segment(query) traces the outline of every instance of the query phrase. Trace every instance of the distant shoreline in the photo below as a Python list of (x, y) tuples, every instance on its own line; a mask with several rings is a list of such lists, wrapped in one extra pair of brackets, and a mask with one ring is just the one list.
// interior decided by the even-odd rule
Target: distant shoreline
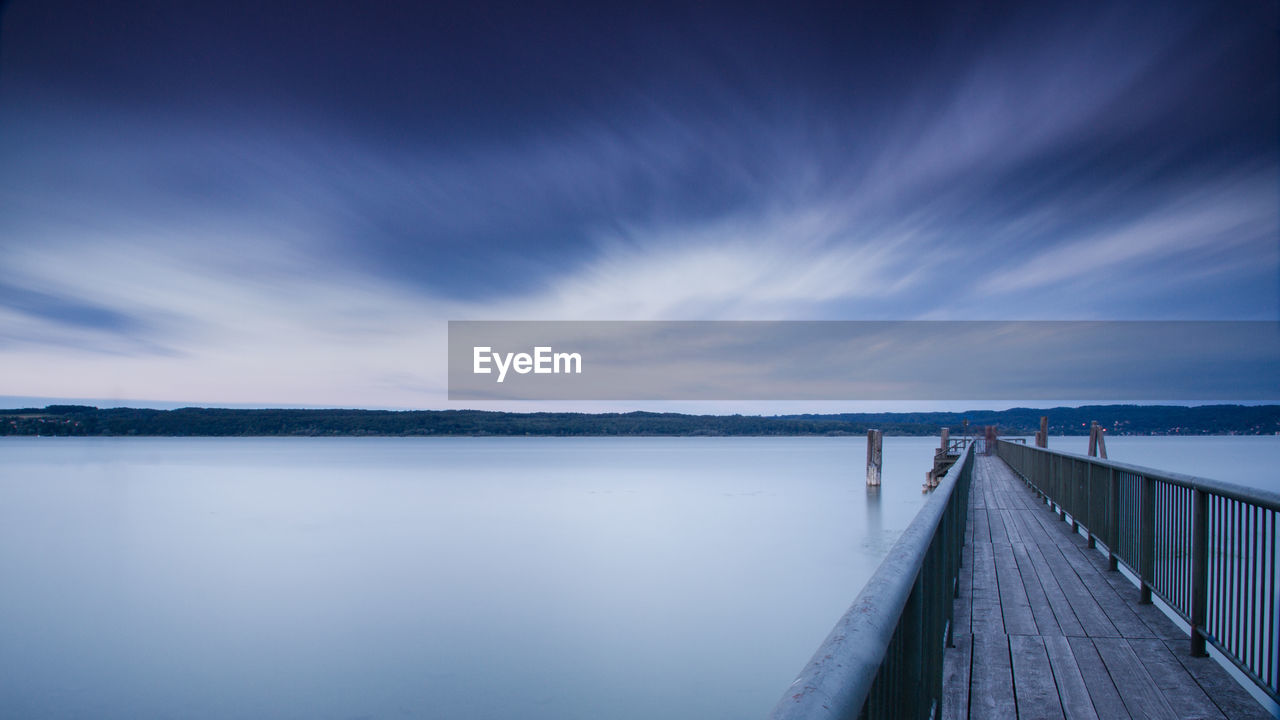
[(971, 430), (995, 424), (1003, 434), (1032, 435), (1038, 429), (1040, 416), (1048, 416), (1051, 435), (1087, 435), (1090, 422), (1097, 421), (1112, 435), (1273, 435), (1280, 431), (1280, 405), (1217, 405), (1195, 406), (1103, 405), (1046, 408), (1018, 408), (996, 411), (814, 414), (765, 416), (638, 412), (624, 413), (526, 413), (455, 410), (396, 411), (343, 409), (255, 409), (185, 408), (170, 410), (53, 405), (42, 408), (0, 409), (0, 436), (341, 437), (521, 436), (582, 437), (652, 436), (663, 437), (731, 436), (854, 436), (876, 427), (891, 436), (934, 436), (947, 427), (954, 434), (962, 431), (966, 419)]

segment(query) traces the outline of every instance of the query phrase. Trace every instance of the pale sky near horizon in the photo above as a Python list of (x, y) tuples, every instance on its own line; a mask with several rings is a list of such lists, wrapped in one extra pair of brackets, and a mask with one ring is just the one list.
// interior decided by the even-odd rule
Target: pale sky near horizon
[[(520, 5), (308, 2), (128, 3), (17, 0), (0, 6), (0, 397), (116, 404), (433, 408), (486, 406), (445, 400), (445, 325), (448, 320), (774, 320), (779, 319), (1280, 320), (1280, 159), (1276, 6), (1243, 2), (850, 4), (836, 9), (818, 5)], [(925, 409), (916, 403), (495, 404), (487, 409), (675, 410), (703, 413)], [(935, 403), (926, 409), (1011, 407), (1009, 402)], [(1113, 400), (1066, 398), (1061, 405)]]

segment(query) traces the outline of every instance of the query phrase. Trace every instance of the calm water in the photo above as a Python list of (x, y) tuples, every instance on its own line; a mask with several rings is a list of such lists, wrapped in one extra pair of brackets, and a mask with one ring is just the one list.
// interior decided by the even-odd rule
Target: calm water
[(870, 497), (864, 484), (865, 441), (851, 438), (703, 439), (10, 439), (0, 440), (0, 716), (30, 718), (754, 718), (768, 712), (921, 504), (920, 484), (936, 440), (891, 438), (885, 440), (885, 486)]
[[(935, 439), (886, 438), (883, 490), (870, 496), (864, 485), (865, 442), (854, 438), (620, 439), (26, 439), (0, 439), (0, 716), (27, 718), (756, 718), (768, 712), (922, 503), (919, 488)], [(1275, 489), (1280, 438), (1113, 438), (1107, 438), (1112, 458)], [(1086, 438), (1053, 438), (1050, 446), (1069, 451)]]

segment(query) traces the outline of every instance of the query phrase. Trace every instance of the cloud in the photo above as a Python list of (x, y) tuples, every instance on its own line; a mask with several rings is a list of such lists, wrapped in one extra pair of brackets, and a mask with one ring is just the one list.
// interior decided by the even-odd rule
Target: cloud
[(828, 209), (804, 212), (782, 213), (767, 217), (748, 215), (701, 226), (632, 231), (603, 241), (593, 260), (571, 275), (550, 281), (540, 292), (498, 304), (489, 309), (476, 308), (486, 317), (590, 319), (760, 319), (810, 316), (834, 300), (903, 293), (921, 281), (928, 262), (921, 258), (927, 244), (917, 237), (856, 239), (842, 217)]
[(1162, 204), (1129, 221), (1123, 220), (1101, 230), (1087, 230), (1077, 235), (1068, 234), (1050, 247), (1036, 249), (1029, 259), (992, 272), (976, 287), (979, 293), (994, 295), (1046, 288), (1087, 277), (1108, 280), (1124, 274), (1132, 283), (1143, 279), (1159, 283), (1158, 275), (1167, 271), (1168, 264), (1190, 261), (1197, 252), (1211, 249), (1218, 256), (1245, 256), (1275, 264), (1274, 241), (1278, 228), (1274, 181), (1269, 177), (1249, 176), (1165, 198)]
[[(598, 67), (578, 78), (595, 82), (580, 100), (470, 132), (442, 133), (440, 127), (483, 120), (463, 107), (433, 106), (439, 122), (415, 132), (411, 116), (385, 119), (392, 131), (302, 106), (243, 104), (167, 108), (107, 104), (98, 97), (0, 86), (0, 216), (0, 393), (427, 407), (443, 402), (444, 322), (449, 319), (568, 319), (1257, 318), (1277, 311), (1275, 88), (1257, 91), (1247, 70), (1262, 42), (1229, 23), (1198, 30), (1196, 9), (1088, 11), (1066, 6), (1006, 18), (974, 28), (982, 42), (935, 37), (915, 48), (833, 43), (810, 56), (752, 56), (763, 44), (668, 43), (619, 72)], [(1214, 98), (1214, 112), (1194, 111), (1201, 96)]]

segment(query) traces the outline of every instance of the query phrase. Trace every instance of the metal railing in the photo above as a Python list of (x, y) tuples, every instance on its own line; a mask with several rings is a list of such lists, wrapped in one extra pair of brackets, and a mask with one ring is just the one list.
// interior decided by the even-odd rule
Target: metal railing
[(770, 714), (771, 720), (794, 720), (802, 718), (929, 718), (941, 716), (944, 650), (951, 642), (951, 620), (961, 558), (974, 453), (971, 445), (945, 476), (854, 601)]
[(1140, 580), (1140, 602), (1149, 603), (1154, 593), (1191, 626), (1191, 655), (1206, 655), (1206, 643), (1214, 647), (1274, 700), (1280, 701), (1280, 597), (1277, 593), (1277, 520), (1280, 515), (1280, 494), (1217, 481), (1000, 441), (996, 453), (1065, 519), (1069, 513), (1074, 529), (1086, 528), (1090, 548), (1100, 541), (1106, 546), (1111, 570), (1125, 564)]

